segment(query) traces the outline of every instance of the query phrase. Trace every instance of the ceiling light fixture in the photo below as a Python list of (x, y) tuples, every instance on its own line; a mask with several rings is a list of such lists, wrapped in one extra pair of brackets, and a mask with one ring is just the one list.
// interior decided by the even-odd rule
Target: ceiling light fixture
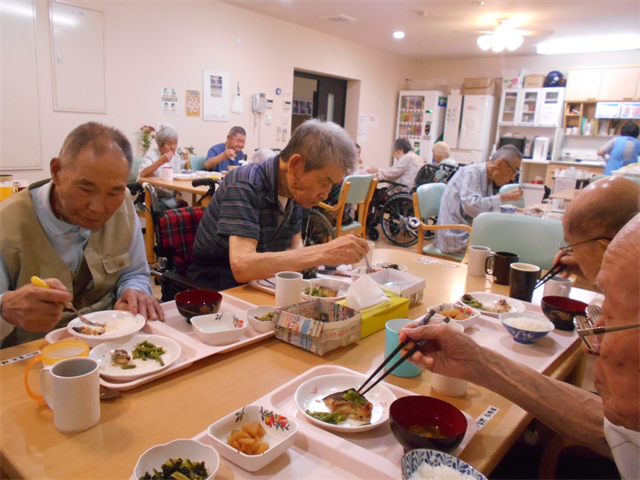
[(483, 50), (489, 50), (490, 48), (495, 52), (501, 52), (506, 48), (511, 51), (515, 50), (521, 46), (524, 39), (522, 35), (524, 32), (518, 30), (513, 30), (519, 25), (515, 21), (507, 19), (499, 19), (499, 25), (492, 34), (484, 35), (480, 36), (477, 40), (478, 46)]
[(613, 51), (633, 50), (640, 48), (640, 35), (636, 34), (618, 34), (616, 35), (609, 35), (585, 37), (580, 37), (551, 40), (540, 43), (537, 47), (537, 53), (543, 55), (602, 52)]
[(405, 33), (401, 31), (396, 31), (393, 33), (393, 37), (397, 39), (401, 39), (405, 37)]

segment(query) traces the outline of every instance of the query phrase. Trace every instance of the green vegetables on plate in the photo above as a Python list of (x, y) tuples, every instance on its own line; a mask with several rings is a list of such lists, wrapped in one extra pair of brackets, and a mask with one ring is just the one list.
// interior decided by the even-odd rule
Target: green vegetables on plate
[(193, 462), (188, 459), (177, 458), (170, 459), (161, 466), (161, 470), (159, 473), (154, 467), (153, 474), (147, 472), (138, 480), (203, 480), (208, 477), (204, 461), (202, 462)]
[(462, 298), (462, 302), (472, 308), (481, 309), (483, 309), (483, 304), (476, 299), (472, 296), (468, 294), (464, 294)]

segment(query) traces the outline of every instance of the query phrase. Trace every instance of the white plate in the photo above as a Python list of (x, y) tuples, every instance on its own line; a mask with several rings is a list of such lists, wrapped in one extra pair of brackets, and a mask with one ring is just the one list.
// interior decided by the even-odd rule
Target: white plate
[[(502, 299), (506, 300), (511, 308), (509, 312), (499, 312), (501, 313), (487, 311), (483, 309), (475, 309), (489, 316), (498, 317), (502, 313), (522, 313), (526, 311), (526, 306), (519, 301), (509, 297), (497, 294), (484, 292), (471, 292), (467, 294), (472, 296), (481, 303), (484, 304), (494, 305), (497, 301)], [(460, 301), (464, 303), (461, 296)]]
[[(100, 375), (106, 378), (114, 380), (129, 381), (151, 374), (155, 373), (168, 367), (177, 360), (181, 352), (181, 347), (176, 341), (170, 338), (157, 335), (138, 334), (133, 336), (128, 337), (103, 343), (92, 349), (88, 356), (98, 361), (99, 367)], [(117, 349), (125, 349), (130, 355), (135, 346), (145, 340), (167, 351), (162, 357), (165, 366), (161, 366), (156, 360), (148, 360), (136, 359), (129, 362), (136, 365), (136, 368), (123, 370), (120, 366), (114, 366), (111, 357), (111, 351)]]
[(101, 343), (125, 337), (140, 331), (144, 327), (146, 320), (142, 315), (134, 315), (128, 311), (120, 310), (108, 310), (106, 311), (93, 312), (82, 315), (87, 319), (96, 321), (106, 326), (121, 320), (126, 320), (131, 323), (125, 328), (121, 328), (117, 330), (108, 331), (100, 335), (87, 335), (76, 332), (72, 327), (82, 327), (80, 326), (91, 327), (77, 318), (67, 323), (67, 329), (70, 334), (86, 342), (92, 347), (94, 347)]
[(197, 174), (193, 173), (189, 173), (191, 174), (174, 174), (173, 177), (176, 180), (190, 180), (199, 178)]
[(357, 432), (370, 430), (388, 422), (390, 405), (397, 398), (384, 384), (378, 384), (364, 396), (373, 404), (371, 423), (367, 424), (351, 419), (341, 424), (335, 425), (320, 421), (306, 414), (307, 409), (313, 412), (330, 412), (322, 400), (327, 395), (353, 388), (358, 388), (366, 378), (365, 376), (346, 374), (333, 374), (315, 377), (305, 382), (299, 386), (294, 395), (294, 400), (302, 418), (325, 429), (340, 432)]
[[(317, 278), (315, 279), (307, 280), (303, 280), (302, 285), (302, 297), (307, 300), (314, 300), (318, 299), (327, 300), (333, 302), (341, 300), (345, 298), (347, 290), (352, 286), (349, 283), (333, 279)], [(310, 288), (322, 286), (335, 290), (338, 290), (338, 295), (333, 297), (318, 297), (309, 295), (304, 293), (306, 288), (308, 288), (309, 282), (312, 286)]]

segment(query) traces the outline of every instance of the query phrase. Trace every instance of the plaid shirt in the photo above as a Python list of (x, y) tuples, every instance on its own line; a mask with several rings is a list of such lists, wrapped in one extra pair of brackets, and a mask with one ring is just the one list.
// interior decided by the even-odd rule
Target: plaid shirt
[[(448, 183), (441, 200), (438, 218), (438, 225), (464, 224), (471, 226), (474, 218), (482, 212), (500, 211), (500, 196), (495, 194), (493, 190), (493, 183), (487, 179), (487, 163), (481, 164), (474, 164), (461, 168)], [(464, 255), (469, 239), (469, 233), (459, 230), (436, 230), (436, 243), (441, 252)]]
[(229, 258), (229, 236), (235, 236), (249, 238), (257, 240), (257, 252), (274, 252), (285, 251), (290, 247), (293, 237), (301, 231), (301, 219), (302, 207), (290, 198), (284, 210), (278, 200), (277, 183), (279, 156), (276, 156), (261, 164), (249, 164), (233, 170), (225, 177), (223, 182), (216, 191), (205, 211), (197, 231), (193, 251), (193, 260), (188, 271), (188, 278), (219, 290), (230, 288), (238, 285), (232, 274)]

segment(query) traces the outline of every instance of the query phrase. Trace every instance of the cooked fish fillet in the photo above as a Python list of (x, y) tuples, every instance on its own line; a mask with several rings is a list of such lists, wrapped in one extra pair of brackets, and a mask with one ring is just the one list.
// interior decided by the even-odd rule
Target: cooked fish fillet
[(333, 412), (337, 411), (344, 415), (346, 415), (357, 420), (367, 422), (371, 421), (371, 414), (373, 407), (372, 403), (362, 396), (359, 397), (365, 400), (363, 404), (345, 399), (344, 396), (351, 390), (346, 390), (341, 392), (337, 392), (327, 396), (323, 400), (326, 406)]

